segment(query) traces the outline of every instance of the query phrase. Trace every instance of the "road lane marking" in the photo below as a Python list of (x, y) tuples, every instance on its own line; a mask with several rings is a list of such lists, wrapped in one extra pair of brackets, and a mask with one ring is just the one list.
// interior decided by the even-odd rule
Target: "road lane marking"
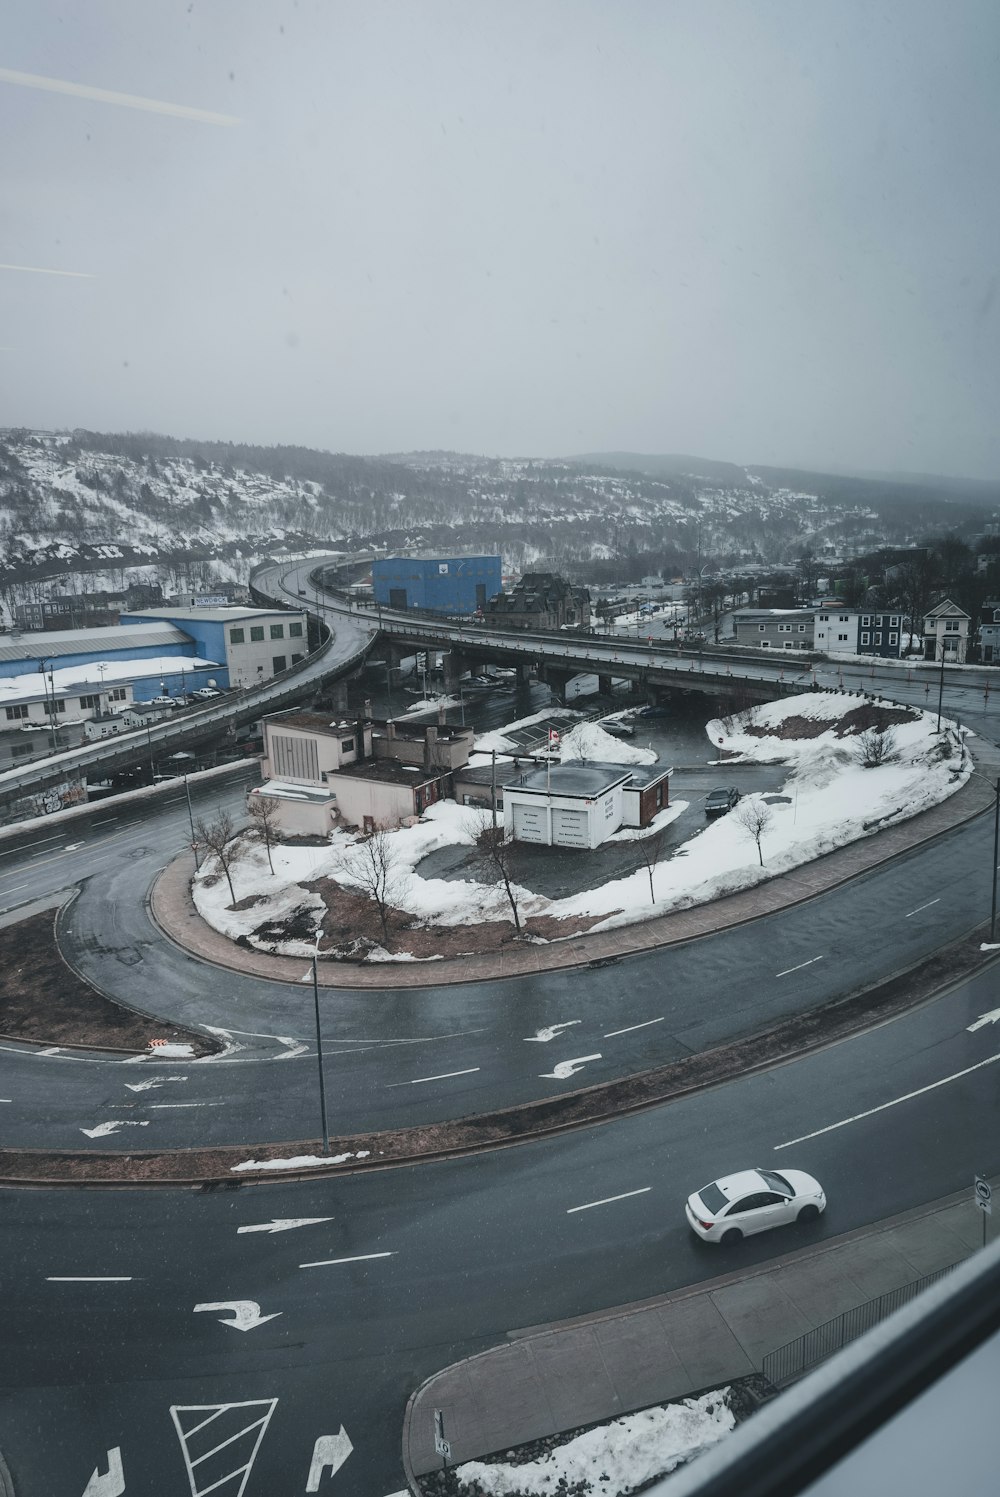
[(331, 1266), (362, 1261), (387, 1258), (396, 1254), (392, 1252), (380, 1252), (370, 1254), (304, 1263), (299, 1265), (300, 1269), (314, 1268), (324, 1266)]
[(231, 1312), (231, 1319), (229, 1315), (218, 1315), (219, 1323), (236, 1330), (247, 1332), (281, 1316), (283, 1312), (274, 1312), (264, 1315), (258, 1302), (251, 1300), (236, 1300), (238, 1301), (198, 1303), (194, 1307), (193, 1313), (225, 1311)]
[(967, 1032), (973, 1033), (982, 1028), (1000, 1021), (1000, 1008), (982, 1014), (976, 1021), (967, 1026)]
[(299, 1228), (310, 1225), (333, 1221), (333, 1217), (321, 1218), (273, 1219), (269, 1222), (240, 1226), (237, 1230), (237, 1235), (256, 1233), (274, 1234)]
[(956, 1080), (960, 1079), (1000, 1060), (1000, 1052), (962, 1070), (875, 1107), (832, 1124), (773, 1147), (777, 1151), (807, 1141), (855, 1122), (862, 1120), (901, 1103), (918, 1097)]
[(940, 902), (940, 897), (938, 897), (908, 913), (904, 918), (910, 918), (914, 915), (923, 911), (937, 903)]
[(589, 1055), (575, 1058), (557, 1063), (551, 1073), (540, 1073), (540, 1079), (556, 1079), (563, 1080), (571, 1077), (587, 1063), (601, 1059), (602, 1056), (600, 1052)]
[(386, 1089), (391, 1089), (405, 1085), (420, 1084), (443, 1079), (448, 1079), (459, 1076), (476, 1073), (482, 1068), (475, 1067), (464, 1070), (421, 1078), (416, 1078), (407, 1082), (390, 1084)]
[(570, 1208), (566, 1209), (566, 1214), (573, 1214), (607, 1204), (612, 1203), (651, 1191), (651, 1187), (644, 1187), (639, 1189)]
[(796, 972), (825, 958), (821, 955), (791, 968), (777, 973), (775, 977), (782, 977), (791, 973)]
[(622, 1029), (606, 1033), (602, 1037), (606, 1039), (617, 1036), (654, 1025), (660, 1022), (664, 1022), (664, 1017), (661, 1017)]
[(47, 1276), (46, 1281), (60, 1283), (109, 1283), (132, 1282), (132, 1276)]
[(192, 1102), (172, 1104), (150, 1104), (151, 1108), (155, 1110), (173, 1109), (228, 1105), (222, 1101), (204, 1101), (202, 1102)]
[(531, 1042), (548, 1043), (562, 1031), (582, 1022), (581, 1020), (573, 1020), (541, 1028), (533, 1035), (525, 1038), (525, 1042)]

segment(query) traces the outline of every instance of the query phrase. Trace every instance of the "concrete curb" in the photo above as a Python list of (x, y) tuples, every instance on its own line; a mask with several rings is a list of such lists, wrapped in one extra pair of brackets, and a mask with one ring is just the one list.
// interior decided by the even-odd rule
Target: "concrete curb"
[(15, 1490), (12, 1478), (8, 1467), (1, 1453), (0, 1454), (0, 1497), (15, 1497)]

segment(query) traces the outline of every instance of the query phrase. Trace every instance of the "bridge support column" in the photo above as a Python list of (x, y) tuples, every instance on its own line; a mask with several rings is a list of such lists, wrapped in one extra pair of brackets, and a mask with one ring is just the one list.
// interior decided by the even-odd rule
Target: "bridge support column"
[(602, 674), (598, 676), (598, 690), (601, 695), (608, 696), (612, 695), (612, 682), (613, 678), (609, 675)]
[(569, 680), (580, 672), (572, 671), (545, 663), (539, 673), (541, 678), (550, 688), (553, 694), (561, 705), (566, 705), (566, 690)]
[(516, 667), (517, 679), (518, 686), (526, 686), (530, 680), (531, 666), (529, 662), (519, 662)]

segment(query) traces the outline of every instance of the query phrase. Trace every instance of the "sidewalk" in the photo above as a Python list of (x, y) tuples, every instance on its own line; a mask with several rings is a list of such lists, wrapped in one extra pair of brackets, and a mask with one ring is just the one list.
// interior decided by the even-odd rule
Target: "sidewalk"
[[(366, 964), (319, 962), (319, 984), (325, 987), (392, 989), (427, 987), (533, 974), (603, 962), (704, 936), (777, 912), (829, 890), (976, 817), (994, 803), (990, 779), (1000, 773), (1000, 747), (978, 737), (972, 741), (977, 771), (957, 793), (924, 812), (740, 893), (624, 927), (542, 945), (513, 943), (498, 952), (439, 961)], [(273, 956), (234, 944), (198, 918), (188, 890), (194, 863), (186, 854), (167, 866), (158, 877), (148, 898), (151, 917), (167, 936), (202, 960), (262, 978), (297, 983), (302, 979), (302, 959)]]
[(970, 1189), (880, 1223), (787, 1255), (743, 1272), (738, 1271), (635, 1305), (606, 1311), (542, 1329), (508, 1333), (508, 1342), (435, 1373), (411, 1396), (403, 1425), (402, 1458), (411, 1490), (417, 1492), (413, 1477), (441, 1468), (433, 1447), (434, 1409), (442, 1410), (453, 1465), (717, 1386), (762, 1370), (764, 1356), (829, 1320), (887, 1292), (963, 1261), (982, 1244), (982, 1216), (974, 1205)]

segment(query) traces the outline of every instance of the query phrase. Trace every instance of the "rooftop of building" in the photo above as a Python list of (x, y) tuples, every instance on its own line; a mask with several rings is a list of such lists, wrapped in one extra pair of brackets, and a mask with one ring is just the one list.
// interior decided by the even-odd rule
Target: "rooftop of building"
[(506, 781), (505, 785), (510, 788), (542, 795), (550, 794), (591, 799), (629, 781), (631, 768), (619, 765), (574, 764), (553, 766), (546, 768), (534, 768), (523, 773), (514, 781)]
[(139, 609), (130, 609), (123, 614), (123, 618), (147, 617), (151, 619), (167, 616), (175, 618), (221, 623), (238, 623), (242, 620), (255, 620), (271, 618), (300, 617), (294, 610), (278, 609), (263, 609), (239, 605), (208, 607), (173, 605), (168, 601), (160, 605)]
[(147, 624), (113, 625), (98, 628), (51, 631), (29, 631), (0, 635), (0, 661), (24, 661), (31, 664), (65, 655), (86, 654), (113, 654), (118, 651), (144, 646), (152, 647), (185, 645), (190, 646), (191, 639), (172, 623), (151, 621)]
[(377, 558), (372, 563), (373, 567), (403, 564), (414, 561), (431, 562), (445, 564), (458, 564), (464, 562), (476, 561), (501, 563), (501, 557), (496, 554), (476, 552), (465, 553), (430, 551), (415, 551), (400, 555)]
[(421, 766), (407, 765), (395, 759), (368, 759), (361, 762), (345, 766), (329, 774), (329, 780), (332, 786), (340, 778), (413, 786), (417, 786), (437, 781), (449, 772), (439, 768), (427, 770)]
[(268, 715), (263, 719), (265, 726), (270, 725), (279, 726), (335, 737), (341, 736), (346, 732), (353, 732), (358, 724), (355, 718), (334, 718), (328, 713), (292, 710)]

